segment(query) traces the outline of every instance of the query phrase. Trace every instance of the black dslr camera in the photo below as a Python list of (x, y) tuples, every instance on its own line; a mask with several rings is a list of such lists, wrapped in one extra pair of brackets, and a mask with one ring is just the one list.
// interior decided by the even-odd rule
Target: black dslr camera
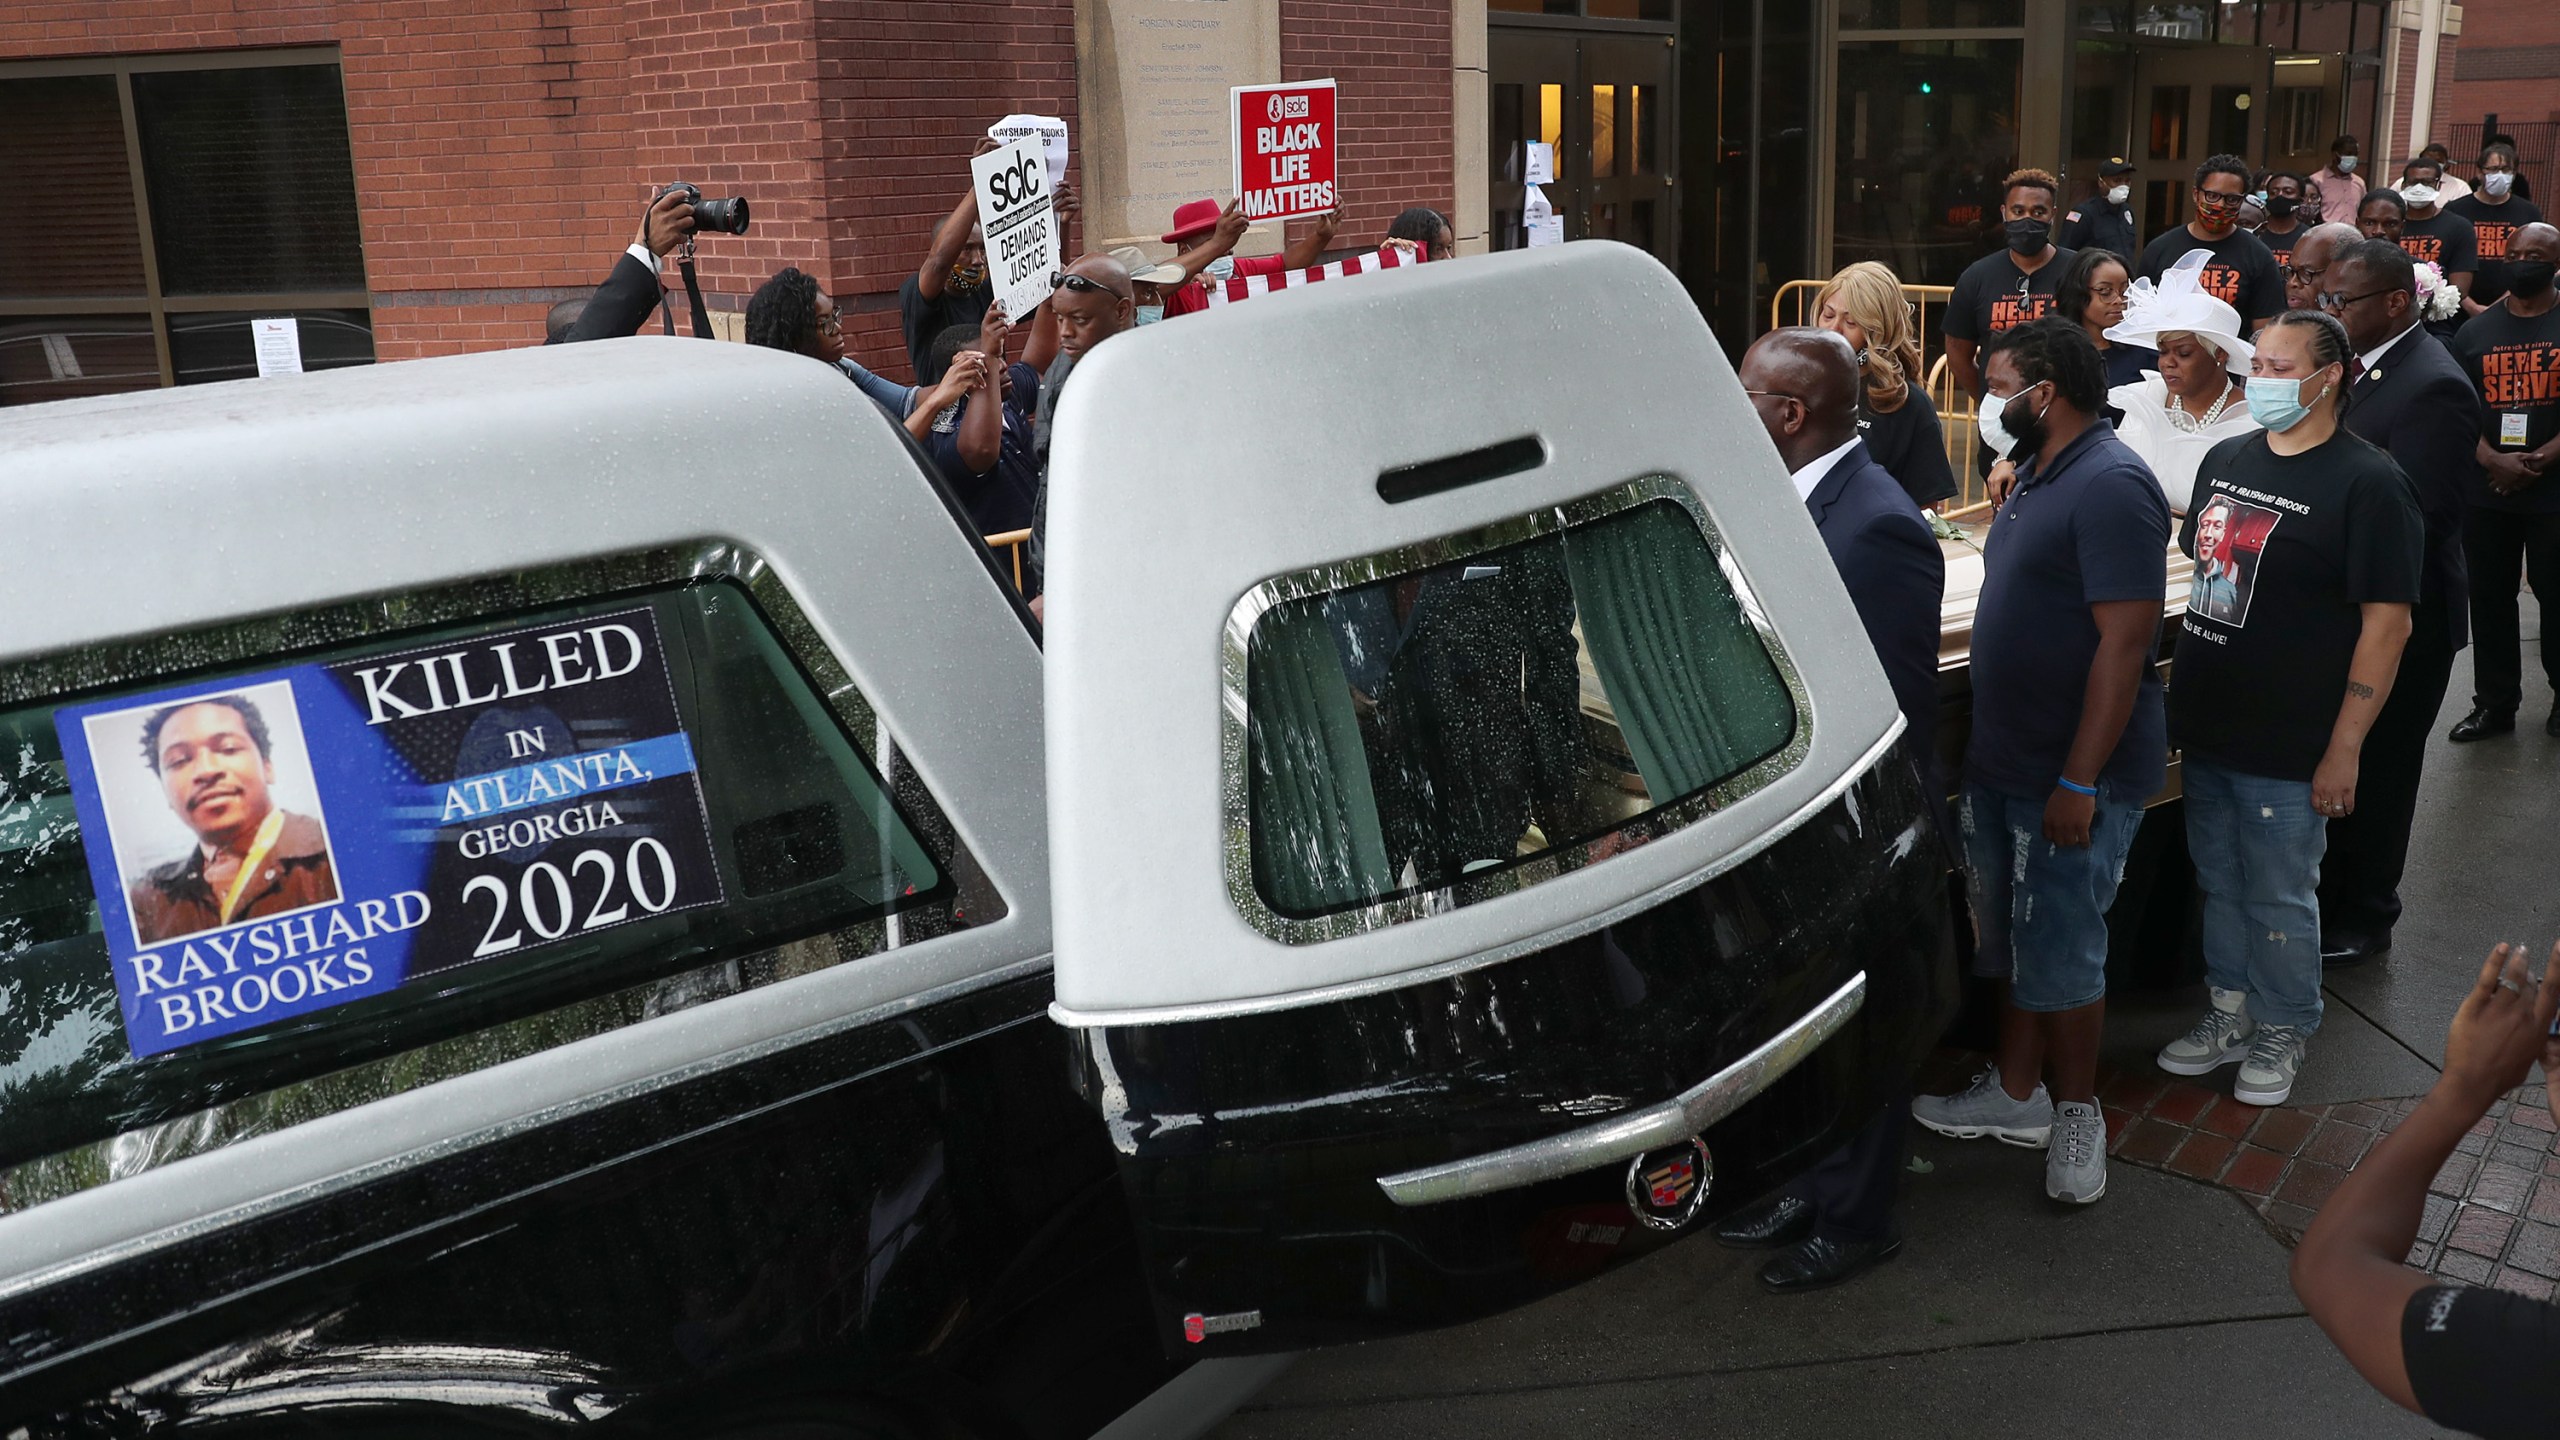
[(662, 197), (669, 193), (680, 194), (692, 205), (697, 233), (745, 234), (750, 226), (750, 206), (744, 197), (704, 200), (697, 186), (687, 182), (675, 182), (659, 193)]

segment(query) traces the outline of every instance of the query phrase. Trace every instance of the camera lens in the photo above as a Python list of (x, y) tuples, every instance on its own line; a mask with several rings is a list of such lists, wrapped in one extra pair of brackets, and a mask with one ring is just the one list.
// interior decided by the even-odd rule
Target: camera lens
[(749, 204), (744, 197), (696, 201), (694, 215), (697, 229), (706, 232), (732, 234), (745, 234), (749, 228), (750, 218)]

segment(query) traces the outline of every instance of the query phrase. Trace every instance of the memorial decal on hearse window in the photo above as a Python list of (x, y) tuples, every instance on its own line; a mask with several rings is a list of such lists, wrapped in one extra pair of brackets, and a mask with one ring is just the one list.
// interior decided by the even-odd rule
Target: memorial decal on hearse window
[(481, 959), (516, 955), (723, 899), (704, 802), (653, 611), (637, 608), (341, 662), (245, 673), (60, 709), (56, 714), (129, 1041), (135, 1055), (154, 1055), (416, 984)]

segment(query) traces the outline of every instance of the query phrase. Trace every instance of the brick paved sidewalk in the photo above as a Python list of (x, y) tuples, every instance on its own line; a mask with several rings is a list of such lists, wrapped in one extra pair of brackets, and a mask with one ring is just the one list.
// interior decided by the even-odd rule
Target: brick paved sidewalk
[[(2339, 1104), (2262, 1108), (2238, 1102), (2223, 1090), (2168, 1075), (2147, 1064), (2101, 1069), (2099, 1093), (2113, 1159), (2199, 1181), (2238, 1194), (2289, 1245), (2300, 1238), (2319, 1206), (2375, 1142), (2415, 1108), (2418, 1097), (2373, 1099)], [(2560, 1276), (2560, 1145), (2543, 1087), (2535, 1083), (2498, 1102), (2462, 1141), (2433, 1183), (2410, 1264), (2465, 1283), (2493, 1285), (2538, 1299), (2551, 1299)], [(1979, 1053), (1941, 1052), (1921, 1078), (1922, 1093), (1947, 1093), (1961, 1087), (1988, 1062)]]

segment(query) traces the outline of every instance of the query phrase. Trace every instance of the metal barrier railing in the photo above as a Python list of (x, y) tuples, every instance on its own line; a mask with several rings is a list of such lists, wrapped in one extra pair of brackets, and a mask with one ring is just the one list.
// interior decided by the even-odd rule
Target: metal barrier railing
[[(1904, 285), (1900, 288), (1913, 308), (1914, 333), (1920, 338), (1926, 370), (1925, 388), (1939, 415), (1944, 446), (1960, 490), (1947, 509), (1956, 516), (1988, 507), (1987, 485), (1976, 469), (1979, 447), (1975, 398), (1954, 385), (1945, 355), (1928, 356), (1928, 306), (1946, 304), (1952, 296), (1952, 286)], [(1794, 280), (1781, 285), (1772, 300), (1771, 328), (1812, 323), (1809, 308), (1826, 281)]]
[(1025, 556), (1032, 531), (1025, 528), (983, 537), (983, 541), (991, 551), (996, 551), (1000, 557), (1008, 557), (1017, 593), (1025, 593)]

